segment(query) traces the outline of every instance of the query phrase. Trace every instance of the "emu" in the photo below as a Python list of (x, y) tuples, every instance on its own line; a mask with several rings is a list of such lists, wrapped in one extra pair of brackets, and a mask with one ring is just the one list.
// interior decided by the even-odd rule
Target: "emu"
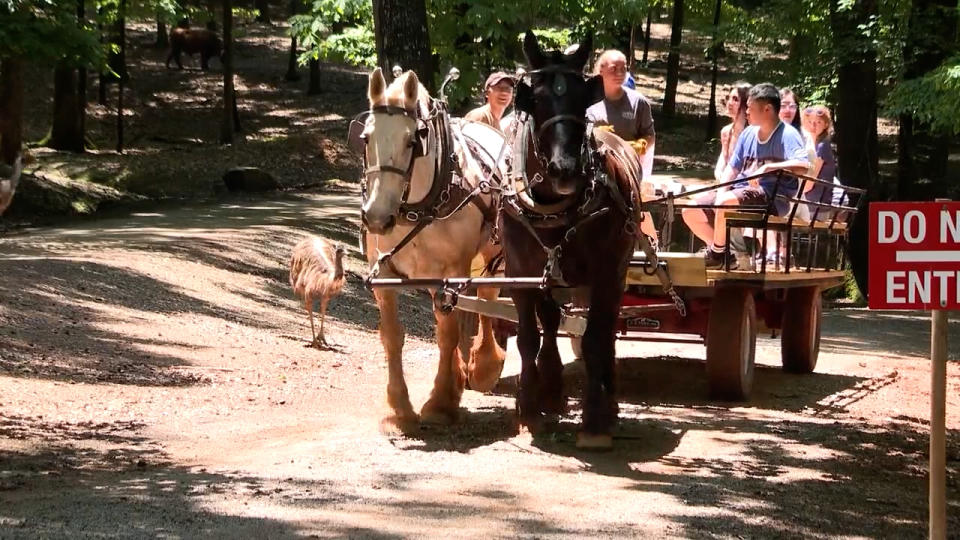
[[(293, 288), (295, 295), (303, 299), (305, 309), (309, 312), (312, 338), (310, 346), (320, 349), (333, 349), (334, 345), (327, 342), (324, 336), (324, 325), (325, 313), (329, 300), (340, 293), (345, 281), (343, 262), (344, 248), (339, 245), (335, 246), (326, 240), (318, 237), (307, 237), (293, 248), (290, 267), (290, 283)], [(320, 302), (320, 330), (318, 335), (315, 330), (313, 312), (314, 301)]]

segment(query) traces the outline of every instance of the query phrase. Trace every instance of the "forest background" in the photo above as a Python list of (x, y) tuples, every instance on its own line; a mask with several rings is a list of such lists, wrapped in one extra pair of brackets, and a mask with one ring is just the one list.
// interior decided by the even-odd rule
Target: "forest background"
[[(350, 117), (365, 108), (365, 74), (372, 66), (413, 68), (432, 91), (450, 66), (460, 69), (463, 77), (450, 87), (449, 98), (455, 113), (477, 104), (484, 76), (495, 69), (511, 70), (522, 63), (521, 36), (530, 27), (548, 48), (562, 48), (592, 34), (595, 47), (623, 49), (642, 89), (654, 103), (658, 135), (658, 169), (684, 172), (708, 168), (717, 150), (718, 102), (734, 80), (765, 81), (793, 88), (803, 106), (820, 102), (833, 109), (842, 182), (869, 190), (870, 200), (927, 200), (960, 195), (956, 147), (960, 126), (960, 65), (957, 0), (546, 0), (520, 3), (503, 0), (0, 0), (0, 161), (10, 164), (26, 145), (32, 157), (27, 177), (6, 219), (7, 226), (61, 219), (143, 200), (204, 198), (221, 192), (223, 171), (238, 165), (255, 166), (278, 178), (280, 186), (333, 188), (356, 180), (357, 160), (346, 151), (344, 137)], [(213, 28), (223, 40), (224, 58), (208, 71), (167, 69), (168, 31), (177, 25)], [(862, 288), (866, 277), (866, 219), (860, 219), (852, 234), (852, 270)]]

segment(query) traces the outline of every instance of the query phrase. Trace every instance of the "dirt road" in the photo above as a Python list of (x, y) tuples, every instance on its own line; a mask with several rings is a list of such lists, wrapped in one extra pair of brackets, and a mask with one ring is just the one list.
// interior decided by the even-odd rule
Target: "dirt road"
[[(929, 322), (923, 314), (873, 313), (856, 309), (827, 311), (818, 373), (796, 377), (780, 372), (777, 340), (761, 339), (755, 396), (747, 403), (730, 405), (707, 400), (702, 346), (621, 343), (622, 418), (613, 453), (593, 454), (574, 450), (575, 413), (551, 437), (536, 441), (514, 429), (511, 392), (514, 357), (496, 395), (465, 394), (463, 421), (455, 428), (425, 430), (411, 438), (380, 433), (386, 378), (372, 301), (355, 276), (332, 308), (328, 336), (348, 348), (341, 354), (303, 348), (310, 325), (285, 283), (288, 249), (305, 233), (319, 233), (355, 246), (356, 193), (348, 189), (332, 194), (294, 194), (130, 215), (0, 237), (0, 538), (71, 537), (493, 537), (916, 537), (925, 537)], [(429, 307), (422, 294), (406, 297), (406, 370), (415, 404), (425, 400), (435, 365)], [(950, 532), (960, 536), (960, 350), (955, 339), (951, 347), (948, 415)], [(574, 392), (581, 368), (572, 363), (567, 374)], [(362, 263), (353, 247), (350, 268), (360, 272)]]

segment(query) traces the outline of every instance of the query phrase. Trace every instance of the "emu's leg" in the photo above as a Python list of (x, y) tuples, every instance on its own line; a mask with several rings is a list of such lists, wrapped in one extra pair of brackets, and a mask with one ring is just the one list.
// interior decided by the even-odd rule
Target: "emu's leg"
[(616, 272), (607, 279), (602, 279), (599, 275), (593, 282), (589, 315), (582, 345), (587, 375), (587, 385), (585, 393), (582, 431), (578, 436), (577, 447), (606, 449), (612, 447), (612, 438), (611, 431), (617, 416), (617, 404), (615, 394), (615, 327), (622, 295), (621, 279), (617, 280)]
[(397, 297), (395, 291), (385, 290), (375, 290), (374, 294), (380, 314), (380, 325), (379, 332), (386, 356), (388, 371), (387, 401), (394, 414), (383, 421), (403, 429), (409, 428), (419, 420), (411, 405), (406, 384), (404, 378), (402, 362), (402, 350), (404, 339), (404, 330), (399, 321), (397, 310)]
[(560, 309), (554, 299), (545, 296), (539, 303), (537, 307), (537, 312), (543, 332), (543, 340), (537, 358), (537, 369), (542, 381), (542, 389), (540, 405), (541, 411), (547, 414), (563, 414), (566, 410), (566, 402), (563, 394), (562, 365), (557, 345), (557, 335), (561, 317)]
[[(506, 352), (497, 344), (493, 330), (493, 318), (486, 316), (479, 316), (480, 326), (479, 341), (476, 340), (470, 354), (468, 373), (470, 388), (480, 392), (487, 392), (492, 390), (498, 381), (503, 368)], [(478, 288), (478, 298), (495, 302), (499, 295), (499, 288)]]
[(521, 359), (521, 369), (517, 399), (517, 412), (521, 423), (527, 426), (528, 430), (535, 434), (542, 429), (542, 417), (540, 407), (540, 382), (536, 360), (540, 345), (540, 335), (536, 315), (536, 306), (540, 295), (540, 291), (522, 290), (518, 289), (511, 293), (518, 313), (518, 325), (517, 344)]
[(315, 328), (313, 313), (313, 300), (309, 294), (310, 293), (305, 294), (304, 305), (305, 309), (308, 311), (311, 329), (311, 341), (308, 347), (317, 347), (318, 343)]
[(441, 311), (435, 301), (434, 306), (434, 312), (436, 320), (436, 332), (439, 350), (439, 365), (430, 397), (421, 410), (421, 421), (425, 423), (448, 425), (456, 422), (459, 416), (459, 405), (466, 379), (464, 371), (464, 366), (458, 349), (459, 333), (459, 322), (455, 313), (445, 313)]

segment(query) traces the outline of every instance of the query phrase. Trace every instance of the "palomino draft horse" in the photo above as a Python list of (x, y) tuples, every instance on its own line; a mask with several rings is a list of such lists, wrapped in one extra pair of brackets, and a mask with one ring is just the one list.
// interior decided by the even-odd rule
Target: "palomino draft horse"
[[(578, 435), (577, 446), (587, 448), (606, 448), (612, 445), (611, 431), (618, 413), (615, 391), (615, 325), (619, 312), (627, 267), (637, 238), (640, 168), (636, 155), (618, 136), (600, 131), (590, 133), (584, 116), (588, 106), (603, 97), (599, 76), (584, 80), (583, 69), (592, 46), (590, 37), (572, 55), (541, 51), (533, 32), (526, 32), (523, 49), (529, 65), (530, 84), (518, 82), (516, 104), (523, 118), (514, 148), (513, 190), (504, 195), (500, 220), (507, 277), (543, 275), (577, 289), (577, 296), (588, 302), (588, 321), (582, 341), (582, 357), (586, 364), (587, 384), (584, 394), (582, 431)], [(562, 368), (556, 340), (561, 314), (559, 302), (552, 297), (550, 290), (514, 289), (510, 291), (519, 316), (517, 341), (522, 360), (517, 406), (520, 421), (534, 433), (541, 428), (542, 414), (563, 414), (565, 407), (561, 378)], [(537, 322), (538, 317), (544, 333), (541, 343)]]
[[(380, 277), (445, 278), (469, 276), (471, 262), (479, 252), (489, 262), (499, 251), (490, 241), (495, 214), (489, 196), (473, 193), (483, 174), (454, 144), (446, 109), (432, 99), (411, 70), (406, 72), (387, 86), (379, 67), (370, 75), (368, 93), (370, 109), (361, 137), (365, 142), (365, 184), (362, 220), (366, 231), (364, 248), (369, 262), (378, 269)], [(440, 358), (433, 389), (418, 418), (423, 422), (448, 424), (457, 421), (461, 396), (467, 380), (473, 390), (488, 391), (498, 382), (505, 354), (495, 341), (490, 319), (482, 318), (480, 337), (471, 350), (469, 364), (465, 366), (458, 349), (459, 329), (456, 315), (443, 311), (434, 292), (434, 309)], [(388, 403), (394, 415), (385, 420), (405, 430), (418, 420), (409, 399), (402, 368), (403, 329), (398, 318), (397, 292), (388, 288), (373, 290), (380, 313), (380, 334), (388, 365)], [(497, 298), (497, 289), (481, 289), (477, 294), (488, 299)]]

